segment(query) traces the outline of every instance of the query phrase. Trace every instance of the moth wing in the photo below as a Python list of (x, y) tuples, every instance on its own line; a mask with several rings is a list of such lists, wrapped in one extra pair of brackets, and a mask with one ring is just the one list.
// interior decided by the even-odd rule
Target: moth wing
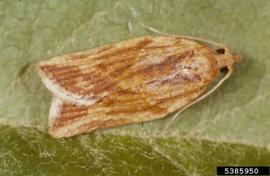
[(183, 59), (190, 58), (197, 52), (201, 54), (209, 53), (209, 50), (198, 43), (174, 37), (143, 37), (127, 41), (125, 41), (84, 52), (80, 52), (57, 57), (54, 58), (48, 61), (41, 62), (38, 67), (39, 69), (39, 73), (46, 87), (56, 96), (67, 102), (79, 105), (90, 105), (95, 103), (104, 97), (116, 92), (138, 86), (150, 82), (154, 81), (160, 77), (165, 77), (171, 74), (174, 69), (178, 69)]
[[(94, 104), (89, 106), (80, 106), (65, 102), (59, 98), (55, 98), (51, 107), (49, 121), (49, 133), (56, 138), (67, 137), (89, 132), (97, 129), (113, 127), (127, 124), (143, 122), (161, 118), (183, 107), (192, 101), (202, 93), (206, 89), (202, 87), (190, 93), (189, 96), (177, 96), (164, 100), (156, 101), (148, 97), (143, 98), (141, 94), (125, 91), (116, 93), (106, 97)], [(122, 97), (130, 97), (127, 99)]]
[[(144, 84), (123, 89), (104, 97), (99, 101), (94, 104), (79, 106), (62, 100), (57, 97), (53, 104), (52, 102), (49, 125), (51, 134), (56, 137), (67, 137), (92, 131), (99, 128), (104, 128), (127, 124), (147, 121), (164, 117), (165, 116), (182, 108), (191, 102), (192, 102), (206, 90), (210, 82), (214, 80), (216, 76), (215, 62), (207, 55), (202, 55), (199, 53), (195, 53), (191, 58), (189, 57), (182, 58), (181, 62), (179, 62), (177, 68), (171, 68), (171, 73), (164, 75), (160, 75), (153, 80)], [(163, 68), (166, 68), (166, 60), (159, 64), (163, 64)], [(158, 68), (158, 66), (154, 66), (154, 68)]]
[(58, 56), (46, 61), (41, 62), (38, 66), (38, 70), (43, 82), (48, 89), (55, 95), (68, 102), (75, 103), (81, 105), (94, 103), (103, 97), (109, 94), (115, 90), (114, 82), (111, 78), (113, 69), (117, 70), (122, 68), (122, 71), (125, 71), (124, 67), (127, 67), (127, 64), (122, 63), (120, 57), (112, 57), (117, 56), (122, 48), (126, 49), (143, 41), (143, 39), (138, 39), (131, 42), (127, 41), (122, 43), (107, 45), (96, 49), (92, 49), (88, 51), (69, 54), (62, 56)]

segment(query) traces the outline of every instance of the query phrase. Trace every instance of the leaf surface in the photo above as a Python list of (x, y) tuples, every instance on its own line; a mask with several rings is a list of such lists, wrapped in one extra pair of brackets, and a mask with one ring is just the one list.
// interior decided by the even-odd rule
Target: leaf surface
[[(37, 175), (65, 175), (84, 174), (97, 175), (176, 175), (215, 175), (215, 166), (220, 165), (269, 165), (270, 127), (270, 59), (270, 2), (266, 0), (255, 1), (251, 0), (222, 0), (218, 1), (210, 0), (185, 0), (157, 1), (143, 0), (133, 1), (129, 0), (73, 1), (62, 1), (23, 0), (19, 1), (0, 1), (0, 8), (0, 118), (1, 130), (0, 141), (0, 175)], [(232, 51), (243, 55), (243, 60), (236, 65), (234, 75), (220, 89), (208, 98), (179, 115), (169, 128), (164, 130), (165, 125), (170, 121), (170, 117), (142, 124), (130, 125), (111, 129), (103, 130), (66, 140), (59, 140), (53, 139), (47, 135), (47, 119), (51, 96), (37, 75), (36, 64), (41, 61), (56, 56), (97, 47), (110, 43), (146, 35), (155, 35), (141, 26), (141, 24), (147, 25), (167, 33), (194, 36), (220, 42), (230, 47)]]

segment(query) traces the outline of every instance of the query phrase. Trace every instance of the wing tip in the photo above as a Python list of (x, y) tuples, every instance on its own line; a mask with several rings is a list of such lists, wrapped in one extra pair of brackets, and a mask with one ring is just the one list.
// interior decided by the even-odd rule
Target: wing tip
[(68, 132), (68, 127), (59, 127), (55, 126), (60, 117), (62, 108), (64, 104), (64, 102), (61, 98), (54, 96), (53, 98), (49, 112), (48, 125), (48, 132), (52, 137), (56, 138), (60, 138), (69, 137), (73, 135), (69, 133)]
[(92, 96), (82, 95), (76, 94), (70, 91), (66, 90), (54, 80), (50, 74), (50, 72), (48, 69), (49, 64), (45, 61), (44, 62), (40, 62), (36, 67), (37, 70), (39, 75), (40, 76), (43, 83), (47, 88), (48, 90), (54, 94), (54, 96), (60, 97), (64, 101), (78, 105), (91, 105), (98, 101), (101, 98), (105, 96), (106, 96), (106, 94), (99, 96)]
[(90, 128), (85, 131), (85, 128), (83, 131), (80, 127), (84, 124), (87, 123), (92, 120), (91, 119), (87, 119), (77, 120), (66, 123), (61, 123), (62, 121), (65, 122), (65, 118), (62, 119), (61, 114), (66, 110), (62, 108), (64, 108), (67, 102), (66, 102), (60, 98), (55, 96), (53, 98), (49, 112), (48, 125), (48, 132), (52, 137), (57, 138), (64, 138), (71, 137), (76, 135), (81, 134), (95, 130), (95, 128)]

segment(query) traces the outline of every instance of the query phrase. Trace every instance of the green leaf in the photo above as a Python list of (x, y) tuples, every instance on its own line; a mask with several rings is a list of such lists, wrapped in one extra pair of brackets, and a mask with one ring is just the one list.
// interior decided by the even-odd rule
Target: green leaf
[(1, 130), (3, 135), (0, 139), (1, 146), (0, 151), (0, 156), (4, 158), (0, 163), (0, 175), (31, 175), (35, 172), (35, 175), (84, 175), (88, 174), (93, 175), (162, 175), (198, 175), (202, 173), (205, 175), (214, 175), (215, 171), (217, 165), (259, 165), (270, 164), (270, 152), (265, 148), (239, 144), (219, 143), (183, 137), (160, 137), (154, 138), (150, 137), (138, 137), (126, 135), (122, 136), (109, 135), (85, 135), (80, 137), (64, 140), (54, 139), (46, 134), (37, 131), (30, 128), (10, 128), (2, 125)]
[[(41, 0), (0, 1), (0, 133), (0, 175), (129, 175), (215, 175), (215, 166), (220, 165), (270, 165), (270, 137), (269, 133), (270, 125), (270, 52), (269, 48), (270, 38), (270, 1), (266, 0), (255, 1), (251, 0), (203, 0), (136, 0), (106, 0), (94, 1), (80, 0), (76, 1), (68, 0), (45, 1)], [(236, 65), (234, 75), (220, 89), (211, 96), (200, 103), (188, 109), (177, 118), (168, 129), (164, 129), (165, 125), (171, 121), (170, 117), (142, 124), (132, 125), (102, 130), (70, 139), (54, 139), (47, 135), (47, 120), (51, 97), (37, 75), (36, 65), (39, 61), (48, 59), (55, 56), (96, 47), (109, 43), (145, 35), (157, 35), (142, 27), (141, 23), (167, 33), (195, 36), (223, 43), (229, 47), (232, 51), (243, 55), (243, 60)]]

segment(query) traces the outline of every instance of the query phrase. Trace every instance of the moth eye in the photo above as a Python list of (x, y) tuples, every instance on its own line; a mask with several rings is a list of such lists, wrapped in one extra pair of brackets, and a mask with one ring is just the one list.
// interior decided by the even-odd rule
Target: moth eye
[(224, 54), (225, 53), (225, 49), (223, 48), (218, 48), (217, 50), (216, 48), (216, 53), (220, 54)]
[(226, 67), (222, 67), (220, 70), (221, 73), (227, 73), (229, 71), (228, 67), (224, 66)]

